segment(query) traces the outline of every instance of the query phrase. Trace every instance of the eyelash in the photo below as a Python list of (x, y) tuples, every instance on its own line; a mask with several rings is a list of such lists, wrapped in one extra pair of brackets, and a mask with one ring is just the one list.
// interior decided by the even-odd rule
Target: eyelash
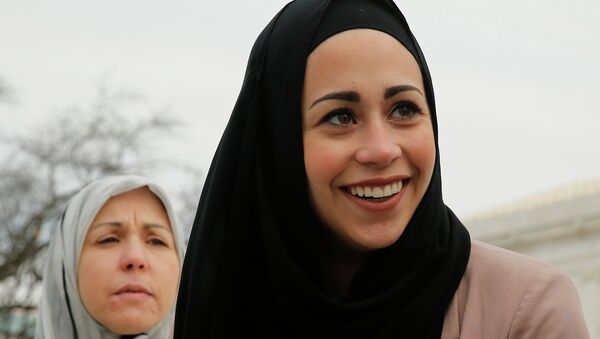
[(402, 108), (406, 109), (407, 108), (411, 110), (408, 115), (404, 115), (398, 119), (405, 120), (407, 120), (413, 118), (418, 115), (422, 115), (422, 109), (415, 103), (411, 101), (400, 101), (394, 105), (390, 113), (390, 115), (397, 110), (397, 109)]
[[(357, 123), (355, 114), (352, 109), (345, 107), (341, 107), (343, 108), (338, 108), (328, 113), (321, 119), (320, 123), (327, 123), (336, 126), (346, 126)], [(404, 109), (408, 109), (411, 111), (406, 114), (395, 119), (400, 120), (409, 120), (413, 118), (418, 115), (421, 115), (423, 111), (415, 102), (403, 100), (396, 103), (392, 108), (388, 116), (392, 116), (393, 113), (400, 108)], [(348, 114), (351, 122), (344, 123), (339, 121), (339, 117), (343, 114)], [(332, 122), (333, 118), (337, 118), (338, 122), (336, 123)]]
[[(104, 245), (116, 242), (119, 242), (119, 238), (112, 236), (98, 240), (97, 243), (101, 245)], [(148, 244), (149, 243), (153, 245), (162, 246), (168, 247), (167, 243), (162, 240), (158, 238), (153, 238), (148, 240)]]
[(107, 237), (99, 240), (97, 243), (103, 245), (115, 242), (119, 241), (118, 240), (116, 237), (112, 236), (111, 237)]
[[(343, 107), (342, 108), (338, 108), (332, 111), (327, 114), (321, 119), (321, 123), (328, 123), (337, 126), (344, 126), (352, 124), (353, 124), (357, 123), (354, 112), (349, 108)], [(348, 114), (351, 120), (351, 123), (343, 123), (341, 122), (337, 123), (333, 123), (331, 120), (337, 117), (339, 122), (339, 116), (343, 114)]]
[(154, 245), (164, 246), (167, 247), (167, 245), (163, 240), (156, 238), (152, 238), (154, 239), (150, 239), (149, 242)]

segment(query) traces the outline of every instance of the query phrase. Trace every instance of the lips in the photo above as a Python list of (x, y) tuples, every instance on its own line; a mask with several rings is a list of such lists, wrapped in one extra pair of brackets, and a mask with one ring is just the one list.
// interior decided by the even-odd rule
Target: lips
[(391, 184), (383, 185), (359, 185), (347, 186), (346, 190), (353, 195), (362, 198), (386, 198), (391, 196), (397, 193), (402, 189), (403, 185), (402, 179), (398, 181)]
[(152, 295), (144, 286), (136, 284), (127, 284), (119, 288), (115, 294), (116, 295), (135, 294), (139, 294)]
[(400, 192), (404, 186), (408, 183), (408, 177), (392, 177), (394, 178), (382, 179), (373, 179), (359, 182), (348, 185), (342, 187), (342, 189), (356, 197), (373, 201), (384, 200), (393, 196)]
[(407, 186), (410, 182), (410, 177), (406, 176), (396, 176), (388, 178), (378, 178), (357, 182), (339, 187), (345, 194), (345, 196), (357, 206), (365, 210), (373, 212), (382, 212), (391, 210), (401, 201)]

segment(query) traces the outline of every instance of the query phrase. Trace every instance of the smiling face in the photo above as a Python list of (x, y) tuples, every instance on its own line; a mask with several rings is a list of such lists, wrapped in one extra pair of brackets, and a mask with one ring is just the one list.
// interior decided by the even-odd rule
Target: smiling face
[(353, 250), (366, 251), (387, 247), (399, 239), (421, 200), (430, 182), (435, 162), (435, 142), (420, 69), (410, 52), (394, 38), (382, 32), (366, 29), (357, 29), (342, 32), (327, 39), (312, 52), (307, 61), (302, 102), (304, 159), (312, 203), (318, 214), (340, 242)]
[(161, 202), (148, 188), (140, 188), (110, 198), (98, 213), (92, 222), (85, 239), (78, 266), (78, 285), (81, 300), (86, 309), (94, 319), (113, 332), (119, 334), (134, 334), (147, 331), (163, 319), (174, 303), (177, 291), (179, 272), (179, 261), (169, 219)]

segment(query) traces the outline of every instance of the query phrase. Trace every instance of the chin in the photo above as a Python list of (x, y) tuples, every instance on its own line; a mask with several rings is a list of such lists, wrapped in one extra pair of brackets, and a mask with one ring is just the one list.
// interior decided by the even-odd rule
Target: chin
[(399, 238), (400, 237), (392, 237), (394, 238), (376, 239), (368, 239), (364, 240), (357, 244), (358, 245), (358, 249), (364, 251), (371, 251), (386, 248), (394, 244)]
[(369, 230), (365, 230), (364, 227), (356, 234), (349, 236), (356, 248), (364, 250), (365, 251), (369, 251), (382, 249), (390, 246), (399, 240), (407, 226), (403, 223), (401, 228), (399, 225), (391, 226), (387, 223), (368, 226)]
[(380, 233), (375, 235), (371, 234), (363, 234), (351, 236), (346, 237), (345, 243), (352, 249), (362, 252), (367, 252), (382, 249), (390, 246), (394, 244), (401, 236), (402, 232), (391, 232), (393, 233), (383, 234)]
[(146, 332), (156, 325), (159, 321), (149, 321), (149, 317), (129, 317), (114, 319), (108, 323), (103, 325), (108, 328), (112, 332), (121, 335), (132, 335), (141, 333)]

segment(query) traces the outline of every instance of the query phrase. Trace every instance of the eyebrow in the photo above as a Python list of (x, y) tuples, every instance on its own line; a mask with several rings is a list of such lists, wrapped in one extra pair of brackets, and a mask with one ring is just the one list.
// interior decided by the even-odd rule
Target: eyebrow
[[(318, 103), (327, 100), (339, 100), (353, 102), (360, 102), (360, 96), (357, 92), (353, 91), (344, 91), (342, 92), (337, 92), (329, 93), (315, 100), (311, 105), (309, 109), (313, 107)], [(387, 88), (384, 93), (384, 99), (388, 99), (392, 97), (401, 92), (411, 91), (415, 91), (423, 96), (421, 90), (416, 87), (409, 85), (400, 85)]]
[(335, 92), (327, 94), (319, 98), (312, 103), (309, 109), (313, 107), (318, 103), (327, 100), (340, 100), (354, 102), (358, 102), (360, 101), (360, 97), (358, 93), (354, 91), (345, 91), (341, 92)]
[[(105, 222), (94, 225), (89, 229), (95, 229), (95, 228), (104, 226), (120, 228), (123, 227), (123, 223), (115, 221), (108, 221), (110, 222)], [(143, 223), (143, 228), (147, 230), (149, 229), (156, 228), (163, 229), (168, 231), (171, 229), (166, 226), (161, 224), (151, 223)]]
[(423, 94), (419, 88), (409, 85), (397, 85), (399, 86), (394, 86), (386, 89), (384, 95), (384, 99), (388, 99), (401, 92), (411, 91), (415, 91), (422, 95), (423, 97)]

